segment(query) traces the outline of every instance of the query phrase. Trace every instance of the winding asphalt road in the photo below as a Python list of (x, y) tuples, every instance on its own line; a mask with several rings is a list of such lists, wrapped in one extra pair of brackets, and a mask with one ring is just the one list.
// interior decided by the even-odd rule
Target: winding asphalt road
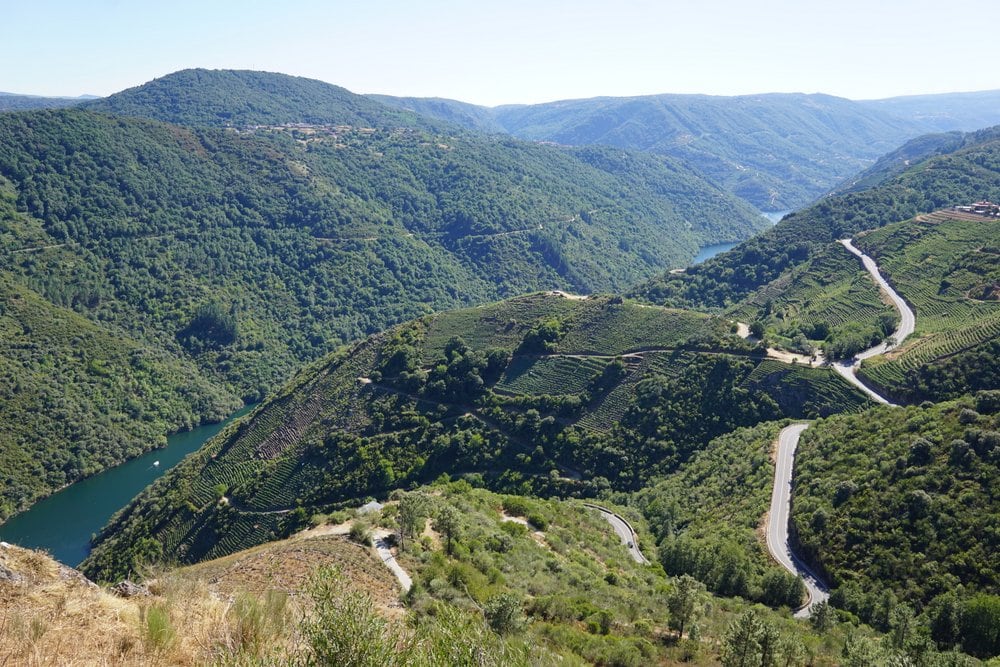
[(649, 564), (648, 560), (641, 552), (638, 547), (638, 538), (635, 531), (629, 522), (619, 515), (606, 508), (596, 505), (588, 503), (584, 503), (585, 506), (598, 511), (602, 516), (606, 520), (611, 524), (615, 532), (621, 540), (622, 544), (627, 546), (630, 555), (637, 563), (644, 564)]
[(809, 596), (809, 602), (795, 613), (795, 617), (808, 617), (814, 605), (829, 598), (829, 589), (793, 552), (789, 543), (788, 530), (790, 515), (791, 491), (791, 483), (795, 452), (801, 433), (810, 425), (806, 423), (797, 423), (786, 427), (779, 434), (777, 456), (767, 532), (767, 547), (773, 558), (788, 571), (802, 578)]
[[(796, 617), (808, 617), (815, 605), (829, 598), (829, 589), (792, 550), (788, 540), (788, 529), (790, 516), (791, 484), (795, 452), (802, 432), (809, 427), (809, 423), (797, 423), (784, 428), (779, 434), (777, 455), (766, 539), (768, 549), (773, 558), (788, 571), (802, 578), (809, 595), (809, 602), (795, 613)], [(915, 315), (903, 299), (882, 276), (874, 260), (853, 246), (851, 239), (844, 239), (839, 242), (849, 251), (860, 258), (863, 265), (900, 313), (900, 323), (893, 336), (897, 345), (914, 332), (915, 326)], [(891, 347), (883, 342), (858, 354), (850, 361), (832, 363), (834, 370), (877, 402), (891, 406), (895, 405), (860, 381), (855, 374), (862, 360), (885, 353)]]
[[(863, 253), (853, 245), (851, 239), (843, 239), (839, 241), (847, 250), (861, 259), (863, 265), (878, 285), (882, 293), (888, 297), (900, 314), (900, 323), (892, 336), (897, 346), (915, 331), (915, 314), (905, 301), (888, 283), (881, 274), (874, 260)], [(863, 383), (856, 375), (862, 360), (885, 353), (891, 347), (884, 342), (857, 354), (852, 360), (839, 361), (832, 364), (834, 370), (840, 375), (860, 389), (873, 400), (881, 404), (895, 405)]]

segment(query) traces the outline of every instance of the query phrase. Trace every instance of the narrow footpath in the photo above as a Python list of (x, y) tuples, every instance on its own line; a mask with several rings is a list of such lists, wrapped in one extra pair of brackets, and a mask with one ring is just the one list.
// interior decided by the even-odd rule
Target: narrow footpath
[(373, 535), (373, 543), (376, 551), (385, 565), (395, 576), (400, 584), (404, 594), (408, 592), (412, 586), (412, 579), (406, 571), (399, 565), (391, 551), (390, 544), (388, 539), (392, 531), (381, 529), (375, 531)]

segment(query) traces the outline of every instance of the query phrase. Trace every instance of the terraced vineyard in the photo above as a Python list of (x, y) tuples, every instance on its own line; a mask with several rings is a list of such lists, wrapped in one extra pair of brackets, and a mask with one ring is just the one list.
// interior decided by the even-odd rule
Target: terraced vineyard
[(827, 368), (817, 368), (779, 362), (772, 359), (764, 359), (747, 378), (744, 384), (747, 388), (768, 391), (785, 411), (792, 413), (796, 410), (809, 417), (824, 417), (838, 412), (852, 413), (871, 407), (873, 403), (844, 382)]
[(916, 398), (930, 389), (921, 389), (915, 384), (928, 366), (965, 353), (973, 353), (1000, 337), (1000, 222), (986, 217), (940, 212), (858, 236), (857, 244), (878, 262), (884, 275), (909, 302), (917, 315), (915, 335), (896, 351), (865, 363), (861, 370), (861, 376), (897, 395)]
[(595, 376), (599, 376), (610, 361), (595, 357), (581, 358), (560, 356), (539, 357), (518, 357), (511, 362), (495, 389), (500, 392), (527, 395), (559, 395), (578, 394), (584, 392)]
[(624, 490), (636, 488), (652, 475), (672, 468), (725, 429), (786, 416), (823, 414), (864, 405), (864, 398), (828, 369), (800, 369), (752, 356), (750, 344), (729, 332), (723, 320), (696, 313), (640, 306), (612, 297), (572, 299), (554, 294), (535, 294), (486, 306), (425, 317), (362, 341), (306, 369), (241, 422), (235, 424), (134, 501), (103, 532), (84, 568), (98, 579), (121, 577), (151, 555), (193, 562), (223, 555), (287, 533), (316, 512), (328, 512), (449, 474), (469, 476), (496, 489), (521, 493), (590, 495), (609, 484)]
[[(846, 252), (839, 243), (830, 243), (816, 250), (809, 260), (781, 276), (726, 313), (733, 319), (746, 322), (762, 320), (776, 337), (788, 339), (801, 332), (817, 344), (831, 331), (834, 335), (845, 325), (873, 325), (883, 316), (895, 316), (893, 308), (884, 302), (877, 287), (855, 257)], [(821, 323), (826, 326), (817, 330), (816, 325)]]
[(559, 319), (580, 308), (581, 303), (553, 294), (540, 293), (490, 304), (473, 309), (458, 310), (424, 318), (426, 325), (422, 349), (424, 362), (429, 364), (441, 355), (448, 341), (455, 336), (461, 336), (474, 350), (495, 347), (512, 350), (518, 346), (527, 330), (542, 317)]
[[(519, 345), (528, 329), (543, 320), (556, 322), (565, 330), (555, 349), (562, 354), (618, 355), (633, 351), (713, 343), (727, 333), (728, 325), (720, 319), (692, 311), (644, 306), (610, 296), (594, 296), (583, 299), (570, 299), (555, 293), (541, 293), (507, 300), (473, 309), (454, 311), (422, 319), (426, 329), (423, 348), (423, 362), (429, 363), (440, 356), (449, 340), (458, 335), (474, 349), (499, 348), (513, 350)], [(747, 346), (734, 339), (726, 342), (727, 348), (749, 350)]]
[(592, 404), (590, 409), (578, 420), (576, 425), (584, 429), (610, 435), (634, 401), (635, 392), (637, 383), (649, 374), (651, 366), (646, 357), (630, 366), (627, 374), (617, 386), (605, 395), (597, 398)]
[[(567, 319), (567, 333), (559, 342), (558, 351), (565, 354), (622, 354), (633, 351), (703, 345), (711, 346), (728, 333), (728, 324), (718, 318), (683, 310), (643, 306), (613, 298), (605, 298), (582, 302), (588, 306)], [(731, 339), (726, 342), (726, 349), (750, 349)]]

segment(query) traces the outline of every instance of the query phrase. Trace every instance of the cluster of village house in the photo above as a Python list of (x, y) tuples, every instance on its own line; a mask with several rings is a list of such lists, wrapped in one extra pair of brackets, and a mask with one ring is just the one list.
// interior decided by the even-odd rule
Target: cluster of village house
[(954, 206), (954, 210), (962, 212), (994, 217), (1000, 217), (1000, 204), (993, 203), (988, 201), (980, 201), (970, 205), (958, 205)]

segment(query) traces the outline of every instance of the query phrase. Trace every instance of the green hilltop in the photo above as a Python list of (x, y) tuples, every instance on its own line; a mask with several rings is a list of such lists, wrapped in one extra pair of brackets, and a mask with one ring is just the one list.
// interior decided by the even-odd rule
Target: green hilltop
[(143, 84), (85, 104), (85, 108), (103, 113), (152, 119), (188, 126), (221, 126), (242, 127), (291, 123), (322, 124), (337, 124), (376, 128), (406, 127), (428, 129), (443, 129), (446, 124), (393, 108), (340, 87), (317, 80), (276, 73), (245, 70), (186, 69), (163, 76)]

